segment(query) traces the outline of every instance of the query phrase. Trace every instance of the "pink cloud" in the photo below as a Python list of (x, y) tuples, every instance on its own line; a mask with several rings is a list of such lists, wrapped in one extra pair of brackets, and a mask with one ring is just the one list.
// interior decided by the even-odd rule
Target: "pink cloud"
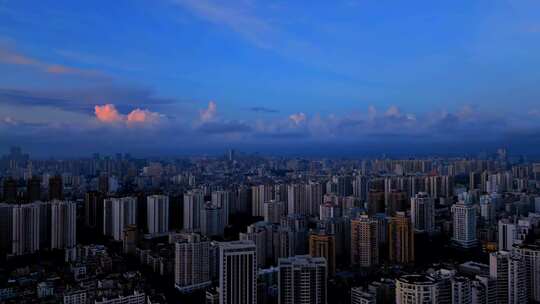
[(200, 111), (200, 119), (202, 122), (206, 122), (210, 121), (214, 119), (217, 113), (217, 105), (215, 102), (211, 101), (210, 101), (207, 108)]
[(0, 49), (0, 62), (16, 65), (33, 65), (40, 64), (35, 60), (33, 59), (17, 53), (11, 52), (5, 49)]
[(97, 120), (104, 123), (124, 123), (130, 127), (135, 125), (139, 126), (151, 124), (158, 122), (161, 116), (158, 112), (152, 112), (146, 109), (135, 109), (126, 115), (121, 115), (113, 104), (106, 104), (104, 105), (97, 105), (94, 107), (95, 111), (95, 115)]
[(147, 110), (146, 109), (142, 110), (138, 108), (129, 113), (127, 116), (127, 123), (153, 123), (158, 121), (160, 117), (158, 113)]
[(122, 115), (119, 113), (113, 104), (106, 104), (101, 106), (97, 105), (94, 107), (95, 113), (96, 118), (100, 121), (106, 123), (112, 123), (122, 121), (123, 119)]
[(4, 46), (0, 45), (0, 63), (15, 65), (26, 66), (37, 69), (47, 74), (62, 75), (73, 75), (83, 77), (105, 79), (109, 78), (108, 76), (98, 71), (75, 68), (63, 65), (44, 62), (38, 59), (30, 57), (12, 50)]

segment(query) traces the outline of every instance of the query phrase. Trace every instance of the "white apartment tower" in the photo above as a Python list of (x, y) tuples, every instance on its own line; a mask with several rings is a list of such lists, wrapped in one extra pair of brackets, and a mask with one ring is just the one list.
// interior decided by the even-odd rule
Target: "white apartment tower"
[(453, 205), (451, 209), (453, 216), (453, 241), (459, 246), (465, 248), (469, 248), (473, 247), (477, 245), (477, 241), (476, 230), (477, 230), (476, 209), (472, 203), (469, 197), (466, 197), (457, 203)]
[(256, 245), (251, 241), (233, 241), (229, 242), (223, 242), (219, 244), (219, 276), (220, 304), (256, 304), (257, 300), (257, 268)]
[(210, 242), (197, 234), (191, 233), (183, 235), (183, 239), (175, 243), (176, 248), (175, 255), (175, 288), (181, 292), (189, 292), (206, 287), (211, 285), (209, 258), (209, 254)]
[(165, 233), (169, 231), (169, 197), (165, 195), (152, 195), (147, 197), (147, 217), (148, 233), (153, 234), (160, 234)]
[(189, 231), (200, 231), (200, 212), (204, 205), (204, 193), (200, 190), (192, 190), (184, 194), (183, 219), (183, 226), (184, 230)]
[(278, 303), (281, 304), (327, 304), (327, 280), (328, 272), (325, 258), (321, 257), (312, 257), (307, 255), (279, 259), (278, 290), (279, 290)]
[(12, 255), (18, 255), (30, 254), (39, 250), (40, 240), (40, 207), (38, 202), (20, 205), (14, 205), (12, 209)]
[(124, 197), (122, 198), (109, 198), (104, 200), (104, 213), (103, 230), (105, 235), (112, 236), (117, 241), (123, 240), (124, 230), (128, 225), (135, 225), (137, 218), (137, 199), (134, 197)]
[(69, 201), (54, 201), (50, 203), (51, 205), (51, 249), (64, 249), (76, 247), (76, 203)]

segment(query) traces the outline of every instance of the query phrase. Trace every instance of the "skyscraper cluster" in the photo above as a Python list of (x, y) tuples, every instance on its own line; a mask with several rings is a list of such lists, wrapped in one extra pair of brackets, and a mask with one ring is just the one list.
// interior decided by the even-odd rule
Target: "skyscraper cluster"
[[(53, 295), (55, 290), (64, 290), (65, 301), (80, 302), (87, 298), (97, 303), (121, 303), (109, 301), (140, 301), (143, 290), (164, 290), (163, 295), (174, 295), (186, 302), (265, 304), (301, 303), (533, 303), (540, 300), (540, 183), (536, 164), (521, 160), (510, 163), (507, 157), (480, 159), (455, 158), (339, 160), (329, 159), (294, 159), (228, 154), (224, 157), (204, 158), (135, 160), (125, 156), (64, 161), (32, 161), (32, 174), (27, 174), (29, 159), (19, 158), (20, 167), (11, 168), (2, 179), (0, 211), (0, 251), (4, 260), (41, 255), (46, 252), (61, 252), (65, 264), (61, 271), (71, 271), (65, 284), (42, 279), (38, 294), (44, 298)], [(129, 280), (142, 275), (161, 278), (136, 286)], [(110, 284), (126, 287), (120, 292), (102, 292), (96, 287)], [(153, 292), (143, 297), (147, 304), (161, 298)], [(138, 269), (136, 273), (118, 275), (128, 269)], [(13, 299), (24, 295), (14, 292)]]

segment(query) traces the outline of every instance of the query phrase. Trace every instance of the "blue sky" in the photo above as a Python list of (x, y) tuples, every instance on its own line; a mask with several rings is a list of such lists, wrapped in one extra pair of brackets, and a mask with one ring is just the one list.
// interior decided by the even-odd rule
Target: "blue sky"
[(423, 151), (439, 152), (453, 146), (458, 151), (480, 150), (509, 144), (524, 152), (540, 141), (540, 1), (371, 1), (363, 0), (323, 1), (198, 0), (114, 1), (42, 1), (0, 0), (0, 145), (20, 144), (41, 155), (123, 150), (142, 153), (205, 152), (232, 146), (261, 151), (287, 149), (293, 152), (320, 150), (329, 145), (355, 151), (400, 152), (405, 144), (415, 143)]

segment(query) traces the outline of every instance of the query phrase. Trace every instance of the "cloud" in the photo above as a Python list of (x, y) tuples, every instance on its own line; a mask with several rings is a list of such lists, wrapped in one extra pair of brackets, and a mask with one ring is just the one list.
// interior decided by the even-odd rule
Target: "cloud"
[(39, 65), (39, 62), (31, 58), (25, 56), (8, 50), (9, 49), (4, 49), (0, 47), (0, 62), (7, 64), (18, 65), (25, 65), (32, 66)]
[(95, 109), (95, 116), (98, 121), (108, 124), (121, 122), (127, 124), (127, 126), (151, 125), (158, 122), (162, 116), (156, 112), (152, 112), (146, 109), (135, 109), (126, 115), (121, 115), (113, 104), (106, 104), (104, 105), (96, 105), (94, 109)]
[(58, 64), (53, 64), (42, 61), (17, 52), (8, 47), (4, 44), (0, 44), (0, 63), (23, 66), (34, 68), (48, 74), (59, 75), (66, 75), (77, 76), (87, 78), (92, 78), (106, 80), (110, 79), (110, 77), (98, 71), (76, 68)]
[(100, 121), (106, 123), (114, 123), (122, 121), (123, 119), (122, 115), (120, 115), (115, 106), (111, 104), (106, 104), (101, 106), (97, 105), (96, 105), (94, 109), (96, 118)]
[(306, 120), (306, 115), (302, 112), (294, 114), (293, 114), (289, 116), (289, 119), (295, 123), (297, 125), (299, 125)]
[(142, 110), (138, 108), (129, 113), (127, 116), (127, 123), (154, 123), (160, 120), (160, 114), (155, 112), (152, 112), (148, 110)]
[(16, 120), (9, 116), (5, 116), (7, 117), (3, 117), (1, 121), (2, 121), (2, 123), (10, 125), (16, 125), (19, 123)]
[(217, 105), (214, 101), (210, 101), (207, 108), (200, 111), (200, 116), (199, 114), (200, 119), (202, 122), (206, 122), (210, 121), (214, 119), (217, 113)]
[(267, 48), (271, 47), (267, 36), (272, 32), (272, 28), (269, 23), (262, 19), (255, 16), (249, 12), (249, 7), (238, 1), (237, 6), (233, 6), (231, 2), (224, 2), (228, 5), (223, 5), (210, 0), (174, 0), (173, 2), (189, 10), (196, 15), (210, 22), (220, 26), (224, 26), (234, 31), (258, 46), (263, 48)]
[(388, 117), (400, 117), (401, 115), (400, 110), (395, 106), (390, 106), (385, 113), (385, 116)]
[(56, 108), (74, 112), (87, 113), (94, 110), (96, 103), (101, 101), (105, 104), (110, 103), (114, 103), (118, 110), (126, 112), (134, 108), (151, 108), (160, 112), (171, 112), (190, 102), (175, 99), (156, 97), (154, 92), (150, 88), (130, 86), (106, 85), (108, 86), (94, 86), (86, 88), (51, 90), (34, 90), (4, 89), (0, 88), (0, 104), (9, 104), (21, 107), (28, 106), (33, 107), (35, 106)]
[(261, 113), (279, 113), (279, 110), (263, 107), (253, 107), (249, 109), (251, 111)]

